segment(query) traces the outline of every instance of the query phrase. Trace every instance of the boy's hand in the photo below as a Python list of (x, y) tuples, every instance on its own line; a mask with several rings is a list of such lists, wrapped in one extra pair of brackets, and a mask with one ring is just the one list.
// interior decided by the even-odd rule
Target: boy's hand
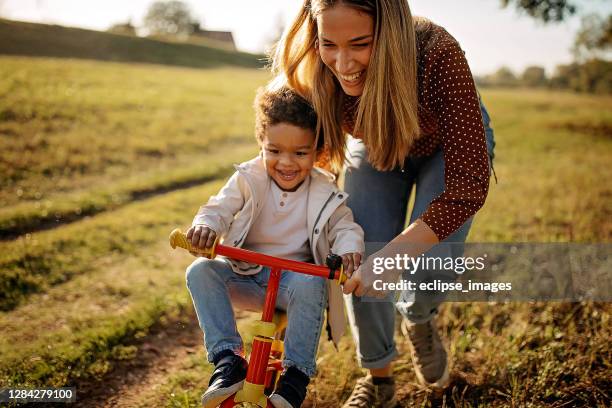
[(349, 253), (341, 256), (343, 263), (344, 271), (346, 275), (350, 278), (355, 270), (360, 266), (361, 260), (361, 254), (357, 253)]
[[(216, 232), (207, 226), (205, 225), (196, 225), (189, 228), (186, 235), (188, 241), (190, 241), (192, 246), (196, 248), (204, 250), (210, 249), (213, 245), (217, 236)], [(196, 256), (200, 256), (200, 254), (192, 252), (192, 254)]]

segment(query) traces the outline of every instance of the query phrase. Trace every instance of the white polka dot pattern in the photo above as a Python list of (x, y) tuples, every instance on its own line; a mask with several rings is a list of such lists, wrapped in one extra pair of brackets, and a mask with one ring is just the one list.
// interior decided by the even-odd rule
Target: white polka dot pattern
[[(419, 124), (422, 135), (412, 147), (409, 156), (421, 157), (430, 155), (442, 148), (445, 164), (445, 191), (432, 201), (421, 218), (436, 234), (439, 240), (443, 240), (455, 231), (482, 207), (487, 196), (489, 181), (489, 169), (485, 135), (478, 98), (473, 78), (463, 52), (455, 39), (439, 26), (440, 35), (436, 36), (436, 42), (419, 61)], [(353, 131), (357, 104), (355, 98), (345, 98), (343, 127), (349, 134)]]

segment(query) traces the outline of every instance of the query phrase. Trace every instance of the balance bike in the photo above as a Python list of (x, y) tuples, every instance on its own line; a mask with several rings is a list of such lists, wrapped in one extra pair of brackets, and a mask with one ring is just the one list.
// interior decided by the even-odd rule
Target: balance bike
[(231, 408), (244, 403), (254, 404), (262, 408), (273, 408), (272, 404), (268, 401), (268, 397), (273, 391), (282, 370), (283, 346), (283, 332), (286, 325), (286, 317), (283, 313), (274, 315), (278, 289), (282, 270), (322, 277), (342, 284), (346, 281), (347, 277), (344, 273), (341, 256), (330, 254), (326, 260), (326, 267), (309, 263), (280, 258), (243, 249), (219, 244), (217, 239), (209, 250), (203, 250), (192, 247), (185, 234), (176, 228), (170, 235), (170, 245), (174, 248), (179, 247), (212, 259), (219, 255), (251, 263), (269, 267), (271, 271), (266, 293), (261, 320), (255, 322), (253, 326), (253, 339), (252, 350), (249, 358), (246, 378), (242, 389), (230, 396), (220, 404), (220, 408)]

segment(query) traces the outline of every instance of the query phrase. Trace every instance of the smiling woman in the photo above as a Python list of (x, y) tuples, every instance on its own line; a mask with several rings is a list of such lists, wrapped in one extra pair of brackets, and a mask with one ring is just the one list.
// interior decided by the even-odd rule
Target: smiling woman
[[(443, 298), (440, 293), (401, 293), (399, 302), (370, 302), (363, 297), (383, 297), (388, 290), (377, 290), (373, 282), (395, 283), (403, 273), (401, 269), (388, 270), (377, 276), (373, 270), (373, 259), (399, 256), (418, 257), (432, 249), (454, 258), (460, 256), (474, 215), (481, 207), (487, 197), (493, 141), (487, 113), (481, 104), (465, 56), (456, 40), (444, 29), (425, 19), (412, 17), (407, 1), (389, 0), (305, 0), (301, 11), (281, 39), (272, 61), (277, 83), (285, 83), (310, 100), (317, 112), (332, 166), (339, 170), (344, 166), (345, 188), (349, 195), (348, 204), (365, 233), (370, 248), (383, 247), (379, 251), (366, 253), (368, 257), (344, 286), (350, 319), (361, 366), (370, 369), (371, 375), (359, 380), (345, 407), (393, 406), (396, 401), (391, 362), (397, 355), (394, 339), (395, 308), (402, 314), (404, 331), (412, 345), (412, 355), (416, 376), (423, 385), (439, 389), (449, 386), (448, 357), (432, 321)], [(419, 270), (416, 277), (423, 282), (442, 277), (452, 283), (456, 272)], [(414, 184), (417, 192), (409, 224), (405, 229), (408, 203)], [(441, 242), (454, 242), (460, 245), (436, 245)]]

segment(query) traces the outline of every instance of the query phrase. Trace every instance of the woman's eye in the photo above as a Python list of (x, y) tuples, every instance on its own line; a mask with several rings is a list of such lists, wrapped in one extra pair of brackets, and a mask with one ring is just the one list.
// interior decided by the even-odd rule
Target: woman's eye
[(354, 44), (353, 46), (357, 48), (364, 48), (370, 45), (368, 44), (370, 43), (365, 43), (361, 44)]
[(279, 152), (279, 150), (277, 149), (273, 149), (267, 148), (269, 149), (266, 149), (269, 153), (274, 154), (278, 154)]
[(323, 47), (326, 48), (330, 48), (335, 46), (334, 44), (328, 43), (323, 43)]

